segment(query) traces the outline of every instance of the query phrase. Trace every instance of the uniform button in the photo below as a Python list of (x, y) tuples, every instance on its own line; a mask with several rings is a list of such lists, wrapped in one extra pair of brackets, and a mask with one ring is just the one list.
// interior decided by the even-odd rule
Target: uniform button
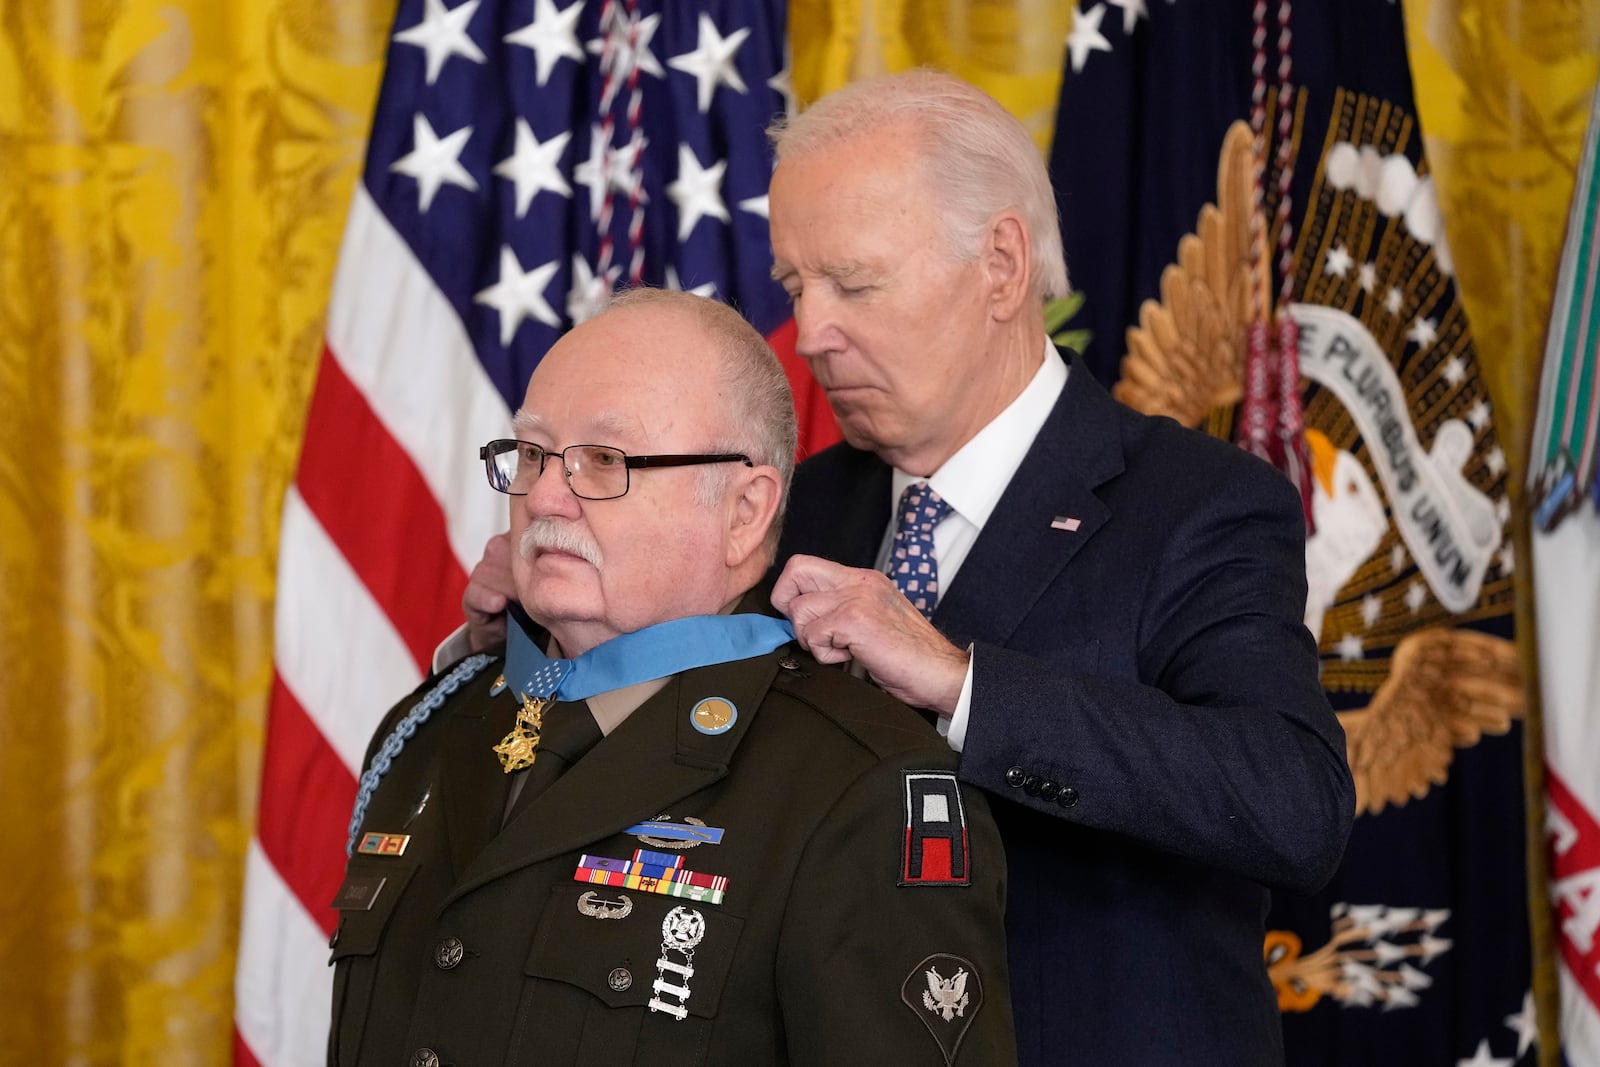
[(627, 970), (619, 967), (614, 969), (609, 973), (607, 981), (610, 988), (615, 991), (620, 992), (625, 991), (631, 987), (632, 981), (631, 973)]
[(800, 662), (798, 658), (793, 655), (784, 655), (778, 662), (780, 667), (785, 670), (792, 671), (797, 671), (800, 667)]
[(448, 937), (437, 943), (435, 953), (435, 962), (437, 967), (442, 970), (449, 970), (455, 968), (462, 960), (464, 956), (464, 946), (460, 939), (453, 937)]
[(1069, 786), (1061, 788), (1057, 802), (1064, 807), (1069, 807), (1074, 806), (1078, 801), (1079, 797), (1078, 790)]
[(1015, 788), (1023, 785), (1025, 778), (1025, 773), (1020, 766), (1014, 766), (1005, 773), (1005, 780), (1008, 786)]
[(1062, 788), (1055, 782), (1050, 780), (1046, 780), (1041, 788), (1040, 795), (1043, 800), (1047, 802), (1054, 802)]
[(424, 1047), (416, 1050), (410, 1060), (411, 1067), (439, 1067), (441, 1061), (435, 1051), (430, 1048)]
[(1022, 786), (1025, 793), (1031, 796), (1038, 796), (1042, 787), (1043, 780), (1040, 776), (1034, 775), (1027, 775)]

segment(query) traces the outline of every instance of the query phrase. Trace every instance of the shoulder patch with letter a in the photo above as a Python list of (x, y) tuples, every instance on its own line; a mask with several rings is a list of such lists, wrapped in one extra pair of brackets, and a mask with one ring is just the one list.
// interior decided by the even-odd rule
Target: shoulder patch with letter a
[(923, 771), (903, 771), (905, 821), (900, 886), (970, 886), (970, 861), (964, 807), (955, 775), (949, 772)]

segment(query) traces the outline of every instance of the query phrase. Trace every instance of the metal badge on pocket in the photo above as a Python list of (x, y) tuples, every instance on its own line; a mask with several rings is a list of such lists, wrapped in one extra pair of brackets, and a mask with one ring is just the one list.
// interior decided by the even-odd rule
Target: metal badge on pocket
[[(648, 1003), (650, 1011), (668, 1013), (681, 1022), (688, 1014), (686, 1004), (691, 992), (687, 983), (694, 973), (693, 962), (694, 951), (705, 935), (705, 917), (697, 910), (678, 905), (669, 912), (662, 924), (662, 953), (656, 964), (658, 975), (652, 986), (654, 995)], [(662, 1000), (662, 993), (678, 998), (677, 1004)], [(665, 978), (669, 972), (677, 976), (681, 984), (670, 982)], [(673, 953), (683, 957), (682, 964), (672, 959)]]
[(633, 903), (626, 894), (618, 894), (616, 899), (605, 898), (592, 891), (584, 891), (577, 900), (577, 909), (581, 915), (599, 919), (619, 919), (627, 917), (633, 911)]

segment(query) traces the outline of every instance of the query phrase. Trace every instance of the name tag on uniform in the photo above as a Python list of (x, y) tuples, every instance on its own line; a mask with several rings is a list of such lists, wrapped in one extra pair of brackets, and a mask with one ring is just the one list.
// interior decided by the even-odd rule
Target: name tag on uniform
[(371, 910), (388, 878), (378, 875), (353, 873), (348, 875), (337, 893), (332, 906), (339, 910)]

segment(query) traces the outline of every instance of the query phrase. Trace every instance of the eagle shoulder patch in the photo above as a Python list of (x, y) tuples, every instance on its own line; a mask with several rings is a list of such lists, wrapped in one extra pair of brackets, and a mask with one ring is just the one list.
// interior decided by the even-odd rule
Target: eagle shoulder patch
[(946, 953), (938, 953), (929, 956), (915, 967), (902, 985), (901, 1000), (922, 1020), (940, 1047), (947, 1067), (954, 1064), (961, 1043), (983, 1002), (982, 983), (973, 964), (964, 958)]

